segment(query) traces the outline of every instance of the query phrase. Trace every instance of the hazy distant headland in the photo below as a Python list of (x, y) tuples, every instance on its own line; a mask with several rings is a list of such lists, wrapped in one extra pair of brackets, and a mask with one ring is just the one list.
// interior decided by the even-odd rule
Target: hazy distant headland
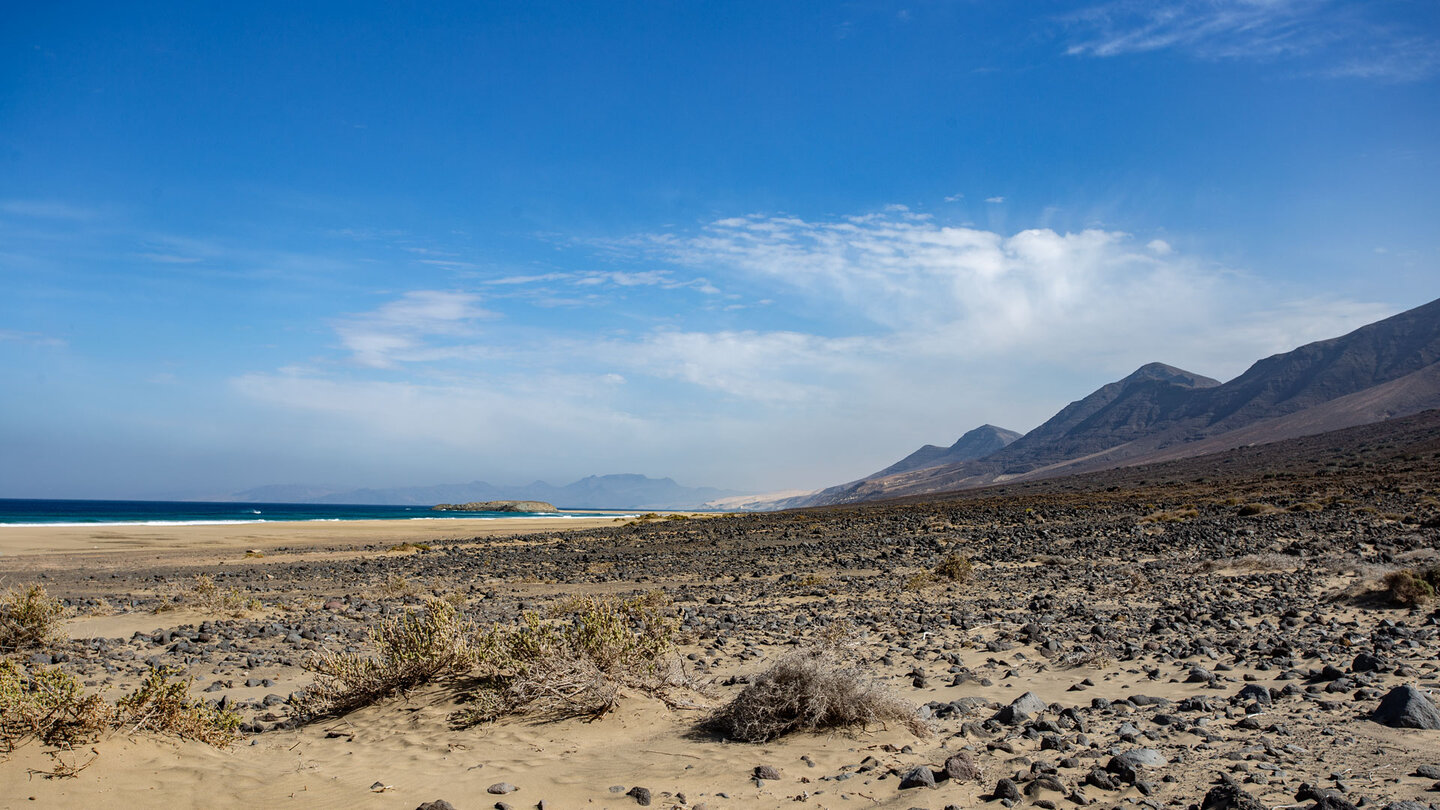
[(234, 493), (227, 500), (267, 503), (435, 505), (493, 501), (536, 501), (549, 503), (561, 509), (698, 509), (715, 500), (750, 494), (711, 487), (685, 487), (668, 478), (652, 478), (639, 474), (613, 474), (587, 477), (562, 487), (540, 481), (518, 486), (495, 485), (484, 481), (416, 487), (350, 489), (299, 484), (269, 485)]

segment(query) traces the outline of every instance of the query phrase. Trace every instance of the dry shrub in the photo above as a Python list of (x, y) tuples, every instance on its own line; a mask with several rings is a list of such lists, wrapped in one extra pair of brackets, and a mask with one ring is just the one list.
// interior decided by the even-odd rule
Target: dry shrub
[(455, 718), (457, 725), (470, 725), (508, 714), (534, 714), (550, 716), (601, 716), (615, 707), (621, 687), (643, 692), (675, 707), (679, 693), (695, 689), (675, 649), (677, 621), (665, 614), (670, 601), (659, 591), (628, 599), (586, 596), (563, 601), (552, 609), (549, 621), (532, 611), (524, 612), (520, 626), (491, 628), (477, 639), (482, 683), (471, 708)]
[(1404, 606), (1419, 606), (1435, 599), (1437, 588), (1440, 584), (1440, 565), (1425, 569), (1400, 569), (1389, 572), (1383, 579), (1386, 595), (1393, 603)]
[(1275, 513), (1281, 511), (1279, 508), (1269, 504), (1252, 502), (1241, 505), (1236, 511), (1236, 514), (1240, 516), (1257, 516)]
[[(241, 719), (233, 711), (217, 709), (188, 697), (189, 680), (172, 680), (176, 673), (169, 670), (152, 670), (139, 688), (113, 705), (97, 694), (85, 694), (81, 683), (73, 676), (56, 669), (42, 668), (24, 674), (13, 660), (0, 660), (0, 752), (8, 753), (31, 738), (66, 749), (93, 741), (114, 730), (129, 732), (146, 731), (192, 739), (222, 747), (233, 741)], [(51, 775), (71, 775), (57, 772)]]
[(469, 669), (475, 658), (470, 639), (474, 628), (461, 617), (454, 604), (434, 599), (422, 612), (408, 611), (402, 616), (381, 623), (370, 635), (375, 655), (351, 653), (325, 653), (306, 664), (320, 677), (295, 700), (294, 708), (298, 717), (305, 718), (342, 714), (446, 675), (463, 673)]
[(955, 582), (964, 582), (969, 580), (973, 572), (973, 563), (965, 556), (955, 552), (950, 552), (937, 565), (934, 570), (936, 576)]
[(114, 708), (98, 695), (84, 695), (82, 685), (75, 677), (55, 669), (42, 669), (25, 674), (13, 660), (0, 659), (0, 753), (8, 753), (28, 739), (37, 739), (46, 744), (68, 748), (94, 739), (110, 728), (115, 714)]
[(44, 646), (61, 637), (62, 633), (59, 622), (66, 612), (64, 605), (57, 599), (50, 597), (42, 585), (33, 584), (7, 590), (0, 598), (0, 653)]
[(388, 551), (395, 553), (411, 553), (432, 550), (432, 546), (427, 543), (415, 543), (407, 541), (389, 547)]
[(895, 722), (921, 738), (931, 733), (929, 727), (920, 719), (914, 705), (902, 699), (857, 666), (837, 646), (819, 646), (798, 650), (781, 658), (770, 669), (753, 677), (740, 694), (705, 720), (701, 727), (736, 741), (763, 743), (794, 732), (815, 732), (834, 729), (858, 731)]
[(222, 748), (235, 740), (240, 722), (239, 715), (228, 709), (220, 709), (188, 697), (188, 690), (194, 679), (179, 679), (179, 671), (153, 668), (136, 691), (121, 698), (116, 705), (118, 713), (116, 723), (128, 733), (147, 731), (195, 740)]

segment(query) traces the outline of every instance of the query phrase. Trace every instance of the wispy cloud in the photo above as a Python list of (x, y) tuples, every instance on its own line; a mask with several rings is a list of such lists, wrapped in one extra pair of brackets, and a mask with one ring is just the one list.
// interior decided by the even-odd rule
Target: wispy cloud
[(12, 215), (31, 218), (81, 221), (95, 218), (98, 214), (94, 210), (64, 202), (48, 200), (17, 200), (13, 199), (0, 201), (0, 212)]
[(66, 340), (39, 333), (6, 329), (0, 329), (0, 342), (16, 343), (29, 346), (51, 348), (63, 348), (67, 346)]
[(1395, 4), (1342, 2), (1328, 0), (1112, 0), (1062, 18), (1071, 34), (1067, 54), (1104, 57), (1173, 49), (1204, 60), (1245, 60), (1284, 62), (1298, 73), (1402, 81), (1420, 80), (1440, 73), (1440, 40), (1435, 33), (1386, 16)]
[(458, 350), (454, 344), (455, 339), (473, 337), (475, 321), (495, 316), (478, 305), (479, 297), (471, 293), (440, 291), (413, 291), (371, 312), (340, 319), (333, 325), (344, 347), (351, 352), (353, 360), (363, 366), (390, 370), (408, 362), (429, 362), (454, 356)]

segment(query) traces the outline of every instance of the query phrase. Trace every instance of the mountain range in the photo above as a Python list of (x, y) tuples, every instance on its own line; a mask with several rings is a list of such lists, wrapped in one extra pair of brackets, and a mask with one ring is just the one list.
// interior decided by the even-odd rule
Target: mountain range
[(1245, 373), (1225, 383), (1161, 363), (1151, 363), (1069, 405), (1031, 432), (1008, 441), (1015, 434), (988, 425), (966, 434), (949, 450), (927, 445), (893, 465), (865, 478), (811, 493), (765, 503), (770, 509), (826, 505), (950, 491), (1195, 456), (1396, 418), (1440, 406), (1440, 303), (1440, 299), (1332, 339), (1320, 341), (1255, 362)]
[(500, 486), (481, 481), (457, 484), (379, 489), (342, 489), (305, 485), (269, 485), (235, 493), (230, 500), (263, 503), (372, 504), (421, 505), (498, 500), (528, 500), (545, 501), (563, 509), (701, 509), (709, 502), (742, 494), (710, 487), (685, 487), (668, 478), (652, 478), (637, 474), (612, 474), (586, 477), (565, 486), (555, 486), (541, 481), (519, 486)]

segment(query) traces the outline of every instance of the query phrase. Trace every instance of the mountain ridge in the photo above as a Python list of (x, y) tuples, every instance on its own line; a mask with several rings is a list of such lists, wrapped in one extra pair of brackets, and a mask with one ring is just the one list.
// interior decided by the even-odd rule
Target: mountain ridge
[(1043, 424), (988, 456), (932, 466), (900, 468), (905, 460), (868, 477), (776, 503), (777, 508), (825, 505), (949, 491), (1017, 480), (1030, 480), (1189, 456), (1358, 425), (1440, 407), (1440, 303), (1439, 299), (1333, 338), (1313, 342), (1257, 361), (1239, 376), (1224, 383), (1161, 363), (1150, 363), (1066, 406)]

